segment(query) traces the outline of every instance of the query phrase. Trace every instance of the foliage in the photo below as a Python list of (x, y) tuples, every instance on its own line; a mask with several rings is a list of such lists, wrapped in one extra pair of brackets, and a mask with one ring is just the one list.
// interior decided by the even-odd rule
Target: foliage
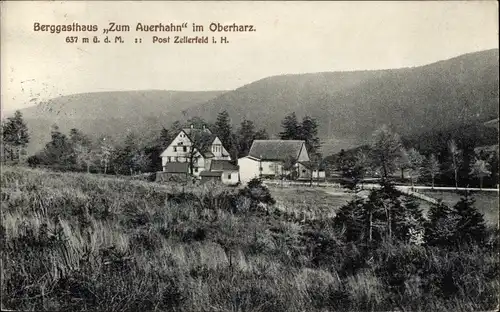
[(309, 116), (305, 116), (302, 120), (302, 122), (299, 128), (299, 133), (298, 138), (305, 141), (306, 146), (307, 150), (310, 155), (319, 155), (320, 148), (321, 146), (320, 141), (318, 135), (318, 125), (316, 119)]
[(342, 178), (343, 176), (342, 184), (352, 190), (357, 190), (359, 184), (363, 179), (366, 175), (370, 167), (370, 160), (365, 152), (360, 149), (355, 156), (349, 158), (345, 157), (341, 158), (341, 162), (338, 163), (342, 172)]
[(489, 164), (484, 160), (480, 159), (476, 159), (472, 166), (470, 170), (470, 174), (479, 179), (480, 183), (480, 188), (484, 187), (483, 186), (483, 179), (491, 175), (491, 171), (489, 169)]
[(448, 141), (448, 150), (450, 157), (450, 167), (454, 174), (455, 187), (458, 187), (458, 172), (463, 161), (463, 156), (462, 152), (458, 149), (456, 142), (452, 139), (453, 140)]
[(441, 165), (440, 164), (438, 160), (434, 154), (432, 154), (425, 160), (424, 165), (424, 173), (431, 177), (431, 186), (434, 187), (435, 178), (440, 174)]
[(423, 216), (418, 204), (414, 200), (406, 198), (389, 183), (384, 183), (380, 189), (375, 189), (371, 191), (366, 200), (357, 198), (340, 208), (339, 212), (334, 220), (334, 224), (337, 231), (347, 242), (354, 242), (360, 244), (378, 244), (384, 241), (389, 241), (418, 242), (417, 236), (423, 234)]
[(321, 147), (318, 135), (318, 125), (317, 120), (309, 116), (304, 116), (300, 124), (294, 111), (283, 119), (281, 124), (283, 129), (279, 134), (280, 139), (285, 140), (304, 140), (306, 143), (306, 147), (309, 154), (312, 155), (319, 154), (320, 147)]
[(22, 150), (25, 149), (30, 140), (30, 136), (26, 124), (23, 119), (22, 114), (18, 109), (12, 117), (7, 118), (6, 122), (2, 123), (1, 130), (2, 134), (1, 138), (4, 151), (7, 151), (10, 155), (10, 160), (18, 159), (19, 161), (21, 154)]
[(285, 140), (293, 140), (297, 139), (300, 135), (300, 126), (296, 116), (295, 112), (293, 112), (288, 115), (282, 120), (281, 125), (283, 129), (283, 131), (279, 133), (279, 135), (280, 139)]
[(419, 153), (415, 148), (411, 148), (407, 151), (408, 159), (408, 166), (409, 174), (412, 186), (413, 186), (414, 182), (414, 181), (419, 175), (422, 169), (422, 167), (424, 160), (424, 156)]
[(217, 119), (215, 123), (213, 133), (218, 136), (221, 141), (223, 146), (229, 151), (233, 149), (236, 142), (232, 131), (231, 121), (229, 115), (227, 111), (222, 111), (217, 115)]
[(447, 248), (457, 248), (463, 245), (475, 245), (482, 246), (486, 237), (486, 228), (483, 216), (474, 206), (475, 200), (468, 192), (464, 192), (462, 198), (451, 208), (442, 202), (439, 202), (430, 209), (429, 214), (429, 220), (426, 226), (426, 240), (428, 245), (435, 246), (439, 246)]
[(384, 125), (373, 133), (371, 148), (372, 158), (374, 167), (381, 168), (382, 176), (384, 180), (388, 179), (390, 174), (394, 172), (396, 168), (396, 162), (401, 154), (402, 143), (399, 135), (391, 131), (388, 127)]
[(240, 190), (239, 195), (251, 199), (251, 209), (256, 209), (262, 204), (267, 205), (271, 205), (275, 203), (275, 201), (272, 196), (268, 188), (263, 184), (261, 180), (257, 178), (252, 178), (247, 184), (244, 188)]
[(264, 140), (269, 138), (265, 130), (263, 129), (256, 131), (255, 126), (253, 122), (249, 120), (245, 120), (241, 122), (240, 127), (237, 132), (236, 135), (238, 143), (238, 158), (246, 156), (250, 150), (252, 144), (254, 140)]
[[(419, 245), (396, 233), (392, 242), (382, 240), (368, 246), (347, 240), (333, 230), (331, 217), (326, 214), (316, 219), (307, 219), (290, 213), (299, 204), (290, 202), (269, 204), (265, 211), (248, 209), (250, 198), (240, 195), (238, 190), (215, 186), (192, 187), (187, 194), (179, 185), (168, 186), (128, 179), (73, 173), (62, 173), (5, 166), (0, 177), (2, 196), (1, 234), (2, 244), (2, 308), (20, 310), (51, 310), (190, 311), (327, 311), (333, 308), (344, 311), (427, 310), (431, 311), (492, 310), (498, 305), (499, 265), (497, 250), (487, 244), (451, 250), (436, 246)], [(375, 202), (392, 200), (391, 189), (388, 185), (384, 191), (379, 190)], [(300, 205), (315, 209), (314, 195)], [(263, 185), (257, 180), (249, 185), (257, 190)], [(365, 223), (359, 223), (357, 231), (366, 233)], [(395, 223), (393, 230), (397, 232), (406, 223)], [(414, 209), (403, 199), (400, 204), (408, 210)], [(386, 223), (382, 222), (381, 232), (385, 236)]]
[(456, 222), (455, 236), (454, 240), (459, 244), (473, 244), (482, 245), (486, 237), (486, 228), (483, 216), (475, 207), (475, 201), (468, 191), (465, 191), (460, 201), (455, 204), (452, 211), (455, 214), (457, 223)]

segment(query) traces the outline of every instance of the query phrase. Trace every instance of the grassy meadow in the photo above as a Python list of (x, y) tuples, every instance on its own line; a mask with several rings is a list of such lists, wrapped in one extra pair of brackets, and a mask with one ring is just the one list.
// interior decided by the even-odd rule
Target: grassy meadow
[(331, 225), (332, 212), (351, 199), (346, 195), (333, 196), (322, 191), (270, 189), (277, 204), (253, 208), (250, 198), (234, 196), (237, 190), (211, 185), (203, 185), (184, 190), (180, 187), (87, 174), (53, 172), (23, 168), (3, 167), (1, 177), (2, 309), (20, 310), (165, 311), (389, 311), (455, 311), (492, 310), (499, 306), (497, 294), (500, 290), (496, 249), (479, 249), (450, 251), (410, 244), (385, 244), (367, 255), (366, 251), (337, 239)]

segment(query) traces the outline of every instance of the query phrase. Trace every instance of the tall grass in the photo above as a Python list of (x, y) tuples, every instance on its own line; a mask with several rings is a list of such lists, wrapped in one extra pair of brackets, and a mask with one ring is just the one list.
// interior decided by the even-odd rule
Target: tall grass
[[(36, 170), (4, 167), (1, 177), (2, 308), (21, 310), (192, 311), (272, 311), (423, 310), (488, 310), (498, 306), (498, 259), (494, 249), (478, 248), (449, 252), (434, 248), (404, 244), (384, 244), (374, 251), (339, 242), (331, 228), (331, 219), (322, 203), (320, 212), (309, 218), (299, 214), (293, 203), (282, 201), (273, 206), (258, 210), (252, 209), (248, 198), (237, 197), (236, 190), (212, 185), (189, 188), (84, 174), (67, 174)], [(308, 209), (313, 212), (316, 204), (310, 201)]]

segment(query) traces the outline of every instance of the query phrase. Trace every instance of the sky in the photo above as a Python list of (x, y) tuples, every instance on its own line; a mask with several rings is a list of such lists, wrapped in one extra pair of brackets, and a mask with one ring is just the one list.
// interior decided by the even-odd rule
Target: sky
[[(1, 93), (2, 111), (23, 108), (53, 97), (86, 92), (133, 90), (230, 90), (269, 76), (314, 72), (382, 69), (419, 66), (464, 54), (498, 47), (498, 3), (494, 1), (420, 2), (248, 2), (244, 1), (230, 2), (162, 2), (88, 1), (64, 2), (54, 1), (46, 2), (8, 1), (1, 3)], [(95, 33), (55, 33), (34, 31), (34, 23), (68, 25), (74, 22), (84, 25), (95, 24), (100, 30)], [(163, 37), (180, 35), (191, 37), (197, 35), (218, 39), (225, 35), (230, 42), (225, 44), (194, 44), (152, 43), (153, 36)], [(110, 22), (130, 26), (132, 31), (108, 34), (113, 40), (115, 35), (121, 35), (125, 43), (81, 43), (82, 37), (104, 39), (103, 30)], [(188, 27), (179, 33), (170, 32), (148, 33), (135, 31), (137, 23), (160, 24), (178, 24), (187, 23)], [(218, 33), (207, 30), (210, 23), (253, 25), (256, 32)], [(195, 34), (191, 30), (192, 22), (204, 26), (206, 31)], [(79, 36), (78, 43), (66, 43), (67, 36)], [(136, 38), (143, 39), (141, 43), (134, 43)]]

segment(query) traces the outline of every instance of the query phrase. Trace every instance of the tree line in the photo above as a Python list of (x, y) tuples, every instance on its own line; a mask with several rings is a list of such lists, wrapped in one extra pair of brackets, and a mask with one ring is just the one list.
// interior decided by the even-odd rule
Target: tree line
[(427, 183), (434, 187), (437, 180), (442, 185), (451, 185), (457, 187), (476, 186), (483, 187), (484, 181), (488, 179), (488, 186), (496, 187), (498, 172), (498, 154), (482, 152), (476, 153), (473, 148), (460, 148), (455, 139), (451, 137), (445, 144), (445, 151), (438, 154), (431, 151), (426, 155), (413, 147), (404, 145), (401, 137), (386, 126), (382, 127), (375, 131), (370, 144), (348, 151), (344, 150), (330, 158), (333, 170), (339, 172), (347, 184), (354, 186), (367, 177), (376, 177), (386, 180), (391, 179), (396, 180), (399, 172), (401, 173), (399, 180), (413, 185), (418, 181), (422, 183)]
[[(77, 129), (70, 129), (68, 134), (62, 132), (56, 124), (52, 127), (49, 141), (42, 150), (25, 159), (30, 166), (43, 166), (61, 170), (96, 172), (108, 174), (120, 174), (129, 175), (162, 170), (160, 154), (172, 141), (181, 129), (193, 127), (199, 130), (206, 126), (213, 133), (218, 136), (233, 159), (247, 155), (254, 140), (259, 139), (268, 139), (269, 137), (265, 129), (258, 129), (252, 120), (243, 120), (238, 128), (233, 129), (229, 115), (225, 110), (218, 114), (215, 122), (211, 123), (200, 117), (193, 117), (184, 122), (176, 121), (169, 127), (164, 127), (154, 135), (145, 139), (136, 133), (130, 132), (121, 140), (105, 136), (94, 138)], [(29, 142), (29, 135), (27, 126), (23, 119), (21, 112), (17, 111), (14, 116), (2, 123), (2, 160), (11, 160), (19, 161)]]
[[(475, 153), (471, 140), (457, 140), (449, 138), (444, 147), (439, 143), (440, 150), (427, 148), (422, 152), (408, 145), (411, 141), (403, 139), (385, 126), (374, 132), (371, 144), (351, 150), (341, 152), (326, 159), (322, 159), (317, 120), (309, 116), (304, 116), (300, 122), (293, 111), (281, 121), (282, 130), (276, 137), (285, 140), (304, 140), (312, 162), (320, 167), (325, 163), (329, 164), (329, 171), (339, 171), (344, 179), (354, 185), (367, 177), (393, 178), (397, 171), (401, 171), (401, 178), (412, 185), (417, 182), (422, 183), (460, 186), (475, 185), (481, 187), (485, 184), (490, 187), (496, 185), (498, 177), (498, 153)], [(128, 133), (121, 142), (109, 137), (92, 138), (77, 129), (71, 129), (68, 134), (63, 134), (55, 124), (51, 130), (51, 139), (42, 150), (27, 158), (28, 164), (47, 166), (57, 169), (120, 174), (131, 174), (162, 171), (160, 153), (171, 143), (182, 128), (192, 127), (199, 129), (206, 127), (218, 136), (234, 160), (247, 155), (254, 140), (270, 138), (265, 129), (258, 129), (252, 120), (243, 120), (238, 128), (234, 129), (227, 111), (221, 111), (213, 124), (200, 117), (193, 117), (184, 122), (176, 121), (168, 128), (164, 127), (154, 135), (145, 139), (132, 132)], [(26, 154), (25, 150), (30, 139), (27, 126), (18, 110), (14, 115), (2, 123), (2, 160), (18, 161)]]

